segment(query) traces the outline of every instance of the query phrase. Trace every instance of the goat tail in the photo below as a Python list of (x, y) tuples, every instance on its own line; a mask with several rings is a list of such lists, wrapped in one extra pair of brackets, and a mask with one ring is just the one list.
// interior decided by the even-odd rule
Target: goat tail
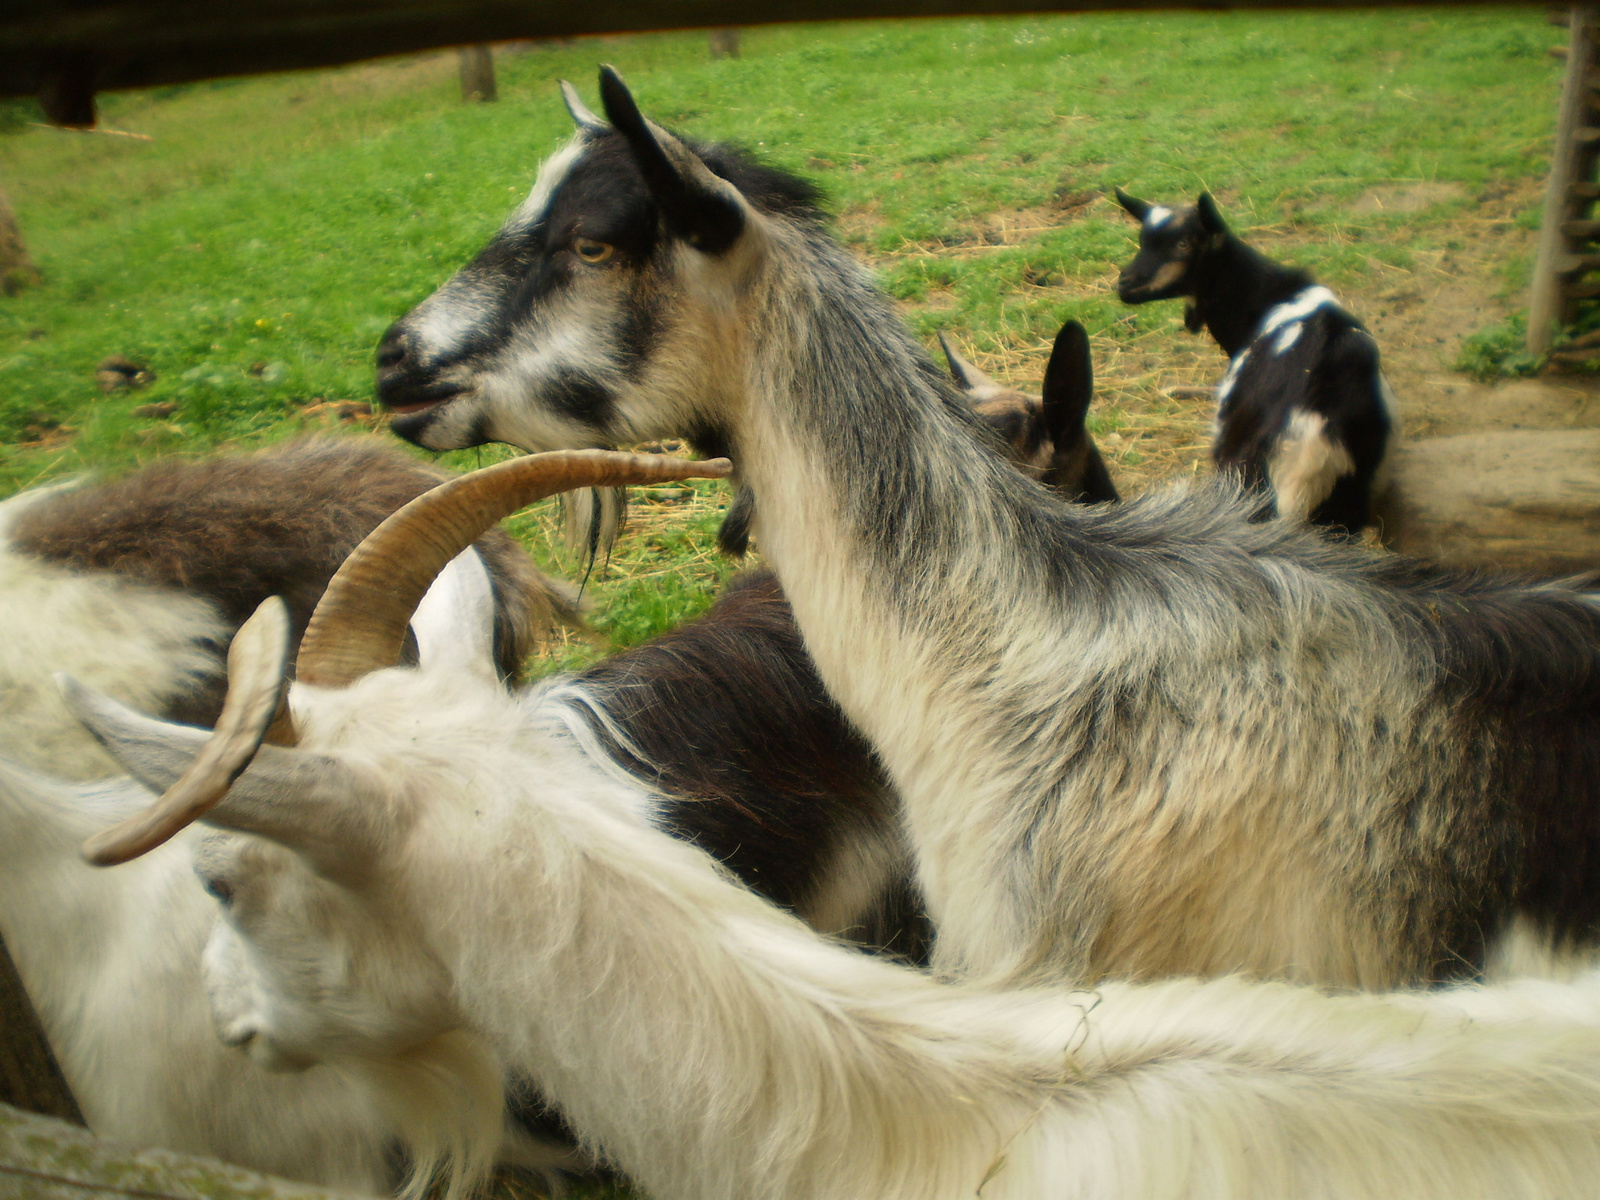
[(409, 1162), (409, 1171), (398, 1200), (420, 1200), (432, 1194), (446, 1200), (466, 1200), (482, 1188), (495, 1164), (504, 1133), (504, 1077), (499, 1060), (480, 1038), (457, 1030), (439, 1036), (394, 1059), (363, 1060), (358, 1069), (384, 1113), (397, 1129)]

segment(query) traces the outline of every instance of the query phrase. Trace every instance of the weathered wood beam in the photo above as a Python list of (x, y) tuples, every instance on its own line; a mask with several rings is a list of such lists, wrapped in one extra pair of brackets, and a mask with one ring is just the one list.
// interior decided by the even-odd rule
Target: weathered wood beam
[(1526, 345), (1535, 355), (1548, 351), (1556, 326), (1571, 320), (1572, 296), (1563, 277), (1600, 264), (1587, 261), (1595, 256), (1574, 255), (1563, 224), (1580, 218), (1587, 198), (1573, 185), (1582, 182), (1579, 169), (1593, 160), (1586, 141), (1580, 144), (1580, 131), (1586, 132), (1583, 122), (1587, 105), (1587, 86), (1594, 72), (1597, 9), (1583, 5), (1570, 9), (1570, 51), (1557, 113), (1553, 155), (1530, 294)]
[(83, 1125), (84, 1119), (54, 1056), (36, 1012), (4, 943), (0, 939), (0, 1103)]
[[(1177, 8), (1240, 9), (1354, 7), (1348, 0), (1197, 0), (1186, 5), (1168, 0), (773, 0), (756, 7), (743, 0), (595, 0), (583, 5), (560, 0), (227, 0), (8, 0), (0, 9), (0, 96), (44, 95), (50, 98), (52, 120), (81, 124), (91, 117), (95, 92), (179, 83), (222, 76), (321, 67), (438, 47), (587, 34), (836, 19)], [(1531, 4), (1539, 0), (1498, 0), (1502, 3)]]

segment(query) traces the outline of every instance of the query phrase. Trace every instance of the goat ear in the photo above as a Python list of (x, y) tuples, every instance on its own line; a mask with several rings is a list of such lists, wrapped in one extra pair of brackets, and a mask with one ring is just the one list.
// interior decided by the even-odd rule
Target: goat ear
[(497, 679), (494, 652), (495, 603), (492, 583), (485, 565), (475, 549), (469, 548), (450, 562), (430, 586), (409, 623), (418, 645), (418, 661), (423, 668), (452, 667), (464, 668), (492, 681)]
[(1208, 234), (1225, 234), (1229, 229), (1209, 191), (1202, 191), (1197, 200), (1197, 209), (1202, 227)]
[(1084, 327), (1078, 321), (1067, 321), (1059, 331), (1046, 370), (1042, 390), (1042, 402), (1046, 432), (1059, 449), (1081, 435), (1093, 392), (1093, 373), (1088, 340)]
[[(200, 818), (207, 824), (265, 836), (305, 855), (325, 875), (368, 861), (377, 844), (374, 818), (381, 807), (364, 790), (352, 771), (336, 758), (264, 744), (224, 798)], [(57, 677), (68, 705), (113, 758), (138, 782), (158, 795), (173, 786), (211, 738), (208, 731), (145, 716), (64, 676)]]
[(960, 355), (944, 332), (940, 331), (937, 336), (948, 363), (952, 375), (957, 385), (969, 392), (982, 392), (990, 394), (1004, 390), (996, 382)]
[(583, 102), (573, 85), (568, 80), (561, 80), (559, 84), (565, 105), (577, 128), (592, 134), (603, 134), (611, 131), (611, 126), (593, 113)]
[(643, 117), (628, 89), (613, 67), (600, 67), (600, 90), (604, 109), (614, 128), (625, 138), (649, 189), (670, 227), (682, 235), (690, 245), (708, 254), (721, 254), (731, 247), (743, 231), (745, 219), (744, 207), (730, 185), (716, 177), (690, 150)]
[(1124, 192), (1121, 188), (1117, 187), (1113, 191), (1118, 202), (1129, 214), (1142, 223), (1153, 206), (1148, 202), (1134, 197)]

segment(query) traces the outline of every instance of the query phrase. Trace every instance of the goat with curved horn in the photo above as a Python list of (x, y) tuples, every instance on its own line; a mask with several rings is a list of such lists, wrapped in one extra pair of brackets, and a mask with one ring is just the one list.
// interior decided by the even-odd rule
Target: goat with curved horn
[[(449, 481), (410, 502), (376, 528), (336, 572), (314, 613), (298, 652), (298, 678), (307, 685), (336, 689), (399, 661), (408, 622), (433, 581), (450, 561), (495, 523), (538, 500), (579, 487), (608, 487), (727, 476), (732, 466), (724, 459), (699, 461), (586, 449), (523, 456)], [(287, 659), (287, 622), (279, 601), (267, 601), (249, 623), (251, 636), (234, 639), (240, 661), (230, 652), (229, 698), (216, 731), (192, 764), (147, 811), (89, 840), (83, 853), (98, 866), (125, 862), (158, 846), (217, 804), (260, 749), (278, 705)], [(129, 740), (113, 725), (112, 702), (85, 703), (86, 690), (66, 679), (62, 684), (82, 721), (108, 746)], [(294, 770), (292, 751), (279, 754), (285, 769)], [(266, 652), (274, 636), (281, 649), (275, 660)]]

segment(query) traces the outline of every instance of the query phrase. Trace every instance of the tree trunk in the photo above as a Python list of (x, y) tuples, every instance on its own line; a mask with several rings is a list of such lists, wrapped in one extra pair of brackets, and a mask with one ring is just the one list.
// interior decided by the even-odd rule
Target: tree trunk
[(497, 92), (494, 65), (491, 48), (485, 45), (458, 47), (458, 57), (462, 99), (464, 103), (483, 102), (493, 102), (497, 100)]
[(12, 295), (39, 282), (39, 273), (29, 257), (12, 209), (4, 192), (0, 190), (0, 291), (7, 295)]
[(0, 940), (0, 1101), (15, 1107), (83, 1125), (84, 1119), (60, 1069), (37, 1014), (2, 940)]
[(736, 28), (711, 29), (709, 37), (710, 53), (713, 59), (740, 57), (740, 30)]

